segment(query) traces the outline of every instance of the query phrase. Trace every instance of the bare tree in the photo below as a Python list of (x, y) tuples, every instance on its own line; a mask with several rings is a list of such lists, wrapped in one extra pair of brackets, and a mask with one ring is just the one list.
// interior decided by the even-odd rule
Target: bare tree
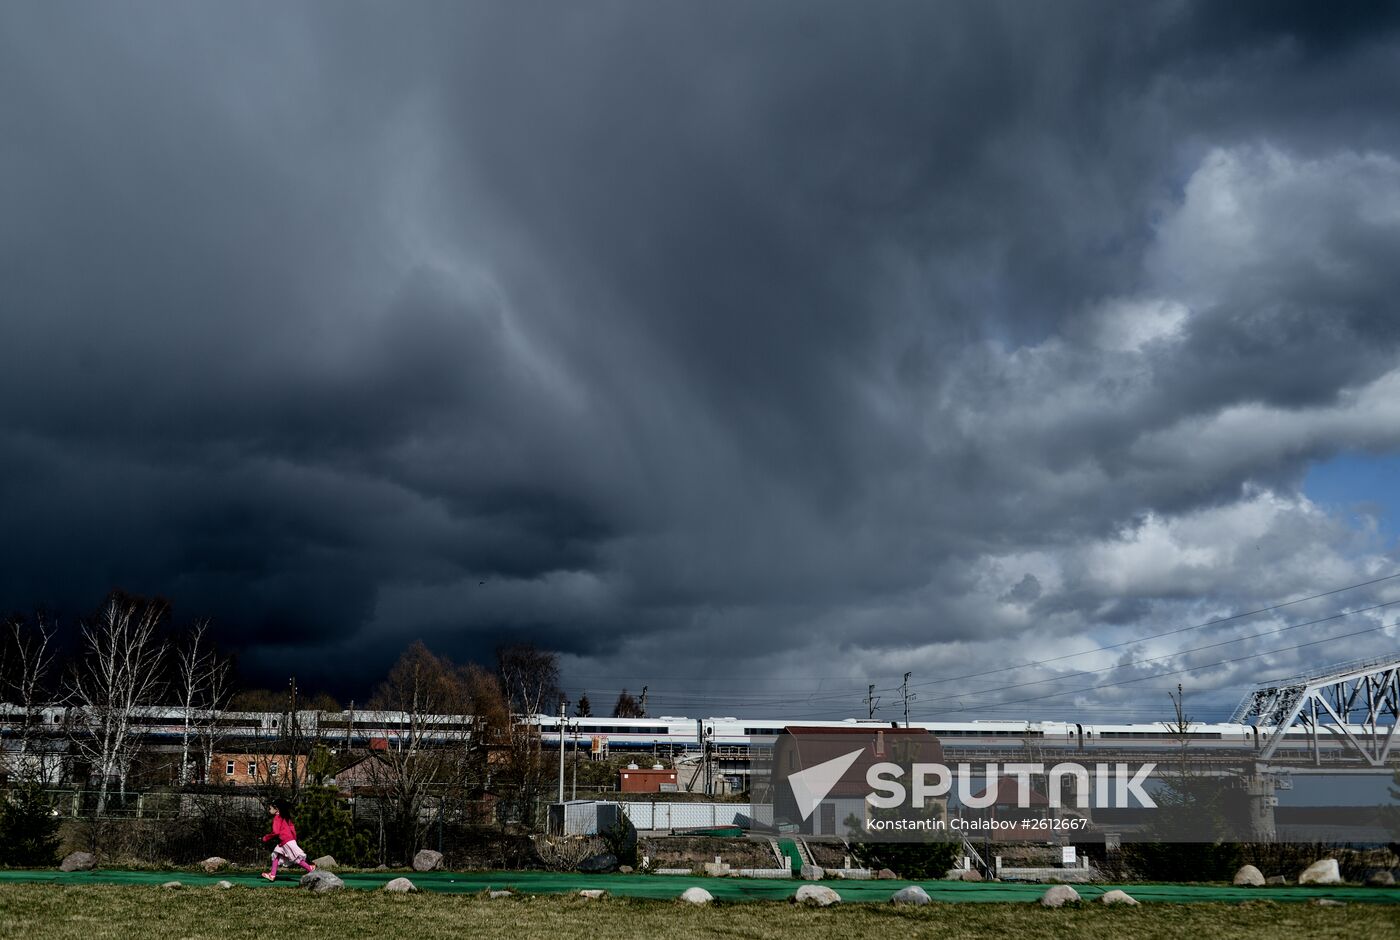
[(639, 718), (644, 717), (643, 711), (636, 697), (633, 696), (624, 688), (620, 693), (613, 709), (613, 717), (620, 718)]
[[(9, 699), (18, 709), (18, 747), (14, 764), (20, 776), (28, 776), (35, 771), (31, 766), (39, 733), (43, 726), (42, 701), (45, 681), (54, 663), (53, 626), (39, 613), (32, 625), (19, 617), (10, 619), (8, 635), (3, 640), (4, 663), (0, 667), (0, 698)], [(45, 776), (42, 753), (38, 758), (37, 777)]]
[(534, 826), (535, 803), (542, 783), (543, 769), (537, 716), (561, 699), (557, 654), (537, 648), (531, 644), (518, 644), (497, 648), (497, 674), (508, 705), (513, 714), (508, 743), (512, 771), (517, 814), (522, 825), (529, 829)]
[(116, 780), (124, 796), (127, 776), (141, 739), (132, 728), (156, 702), (162, 690), (162, 668), (163, 648), (156, 634), (167, 612), (166, 605), (113, 594), (98, 615), (82, 628), (82, 657), (77, 661), (70, 681), (72, 697), (79, 709), (79, 721), (72, 730), (74, 746), (90, 762), (92, 775), (98, 779), (96, 811), (100, 816), (105, 810), (111, 783)]
[(424, 829), (424, 813), (435, 791), (440, 802), (448, 789), (461, 785), (472, 730), (471, 699), (465, 673), (445, 658), (437, 656), (420, 642), (414, 642), (399, 659), (370, 700), (370, 708), (381, 712), (396, 713), (392, 741), (387, 749), (370, 754), (370, 778), (381, 794), (381, 808), (386, 808), (385, 827), (392, 836), (392, 852), (406, 858), (417, 852)]
[(529, 717), (538, 715), (548, 706), (552, 706), (560, 699), (558, 659), (555, 653), (539, 649), (532, 644), (517, 644), (497, 648), (497, 672), (509, 706), (517, 714)]
[(200, 745), (202, 766), (207, 767), (217, 743), (218, 715), (229, 694), (228, 683), (229, 666), (227, 660), (217, 654), (208, 638), (208, 621), (200, 620), (194, 625), (183, 644), (176, 652), (176, 675), (183, 721), (180, 765), (178, 779), (181, 786), (190, 782), (191, 742)]

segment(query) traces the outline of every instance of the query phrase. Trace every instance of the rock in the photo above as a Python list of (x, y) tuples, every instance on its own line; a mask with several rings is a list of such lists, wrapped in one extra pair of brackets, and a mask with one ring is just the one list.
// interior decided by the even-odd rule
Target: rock
[(819, 866), (808, 864), (804, 864), (800, 870), (799, 877), (803, 880), (813, 881), (814, 880), (822, 880), (826, 875), (825, 870)]
[(61, 871), (69, 872), (74, 871), (85, 871), (92, 870), (96, 865), (96, 856), (86, 852), (73, 852), (66, 856), (59, 866)]
[(1345, 902), (1340, 901), (1328, 898), (1313, 898), (1308, 903), (1313, 906), (1338, 907), (1345, 906)]
[(730, 864), (720, 861), (702, 863), (701, 872), (708, 877), (725, 877), (730, 875), (732, 870)]
[(199, 867), (209, 874), (220, 870), (226, 867), (229, 863), (227, 859), (218, 856), (214, 856), (205, 859), (199, 863)]
[(985, 880), (983, 875), (979, 871), (972, 869), (968, 869), (961, 872), (960, 880), (966, 882), (982, 882)]
[(610, 872), (618, 868), (618, 858), (611, 853), (603, 852), (586, 858), (576, 866), (576, 871), (584, 873), (599, 873)]
[(1266, 878), (1266, 885), (1285, 885), (1289, 884), (1288, 879), (1284, 876), (1270, 876)]
[(624, 874), (630, 874), (634, 873), (635, 869), (631, 866), (627, 865), (621, 865), (618, 869), (619, 873)]
[(923, 906), (930, 903), (931, 899), (925, 890), (921, 886), (913, 885), (895, 892), (891, 898), (891, 903)]
[(680, 896), (681, 900), (690, 904), (703, 905), (711, 903), (714, 899), (710, 892), (700, 887), (689, 887)]
[(1393, 886), (1395, 883), (1394, 875), (1388, 870), (1379, 870), (1370, 873), (1366, 879), (1365, 884), (1374, 887), (1384, 887)]
[(398, 877), (387, 882), (384, 886), (383, 890), (387, 892), (400, 893), (406, 893), (415, 892), (419, 889), (406, 877)]
[(796, 903), (824, 907), (840, 903), (841, 899), (840, 895), (831, 888), (819, 885), (803, 885), (797, 889), (792, 900)]
[(1079, 894), (1071, 887), (1067, 885), (1056, 885), (1047, 889), (1038, 902), (1043, 906), (1053, 908), (1059, 908), (1067, 904), (1078, 904), (1081, 900)]
[(308, 888), (314, 893), (324, 893), (344, 889), (344, 883), (340, 878), (331, 872), (318, 869), (302, 876), (299, 883), (301, 887)]
[(168, 881), (161, 885), (162, 888), (173, 889), (178, 889), (183, 888), (183, 883), (179, 881)]
[(332, 855), (326, 855), (321, 857), (311, 860), (311, 864), (318, 869), (326, 869), (332, 871), (337, 870), (338, 864)]
[(963, 869), (950, 869), (945, 872), (942, 880), (955, 881), (961, 881), (962, 879)]
[(1237, 886), (1263, 886), (1266, 884), (1264, 877), (1258, 868), (1252, 865), (1246, 864), (1239, 869), (1236, 873), (1233, 880), (1233, 884)]
[(591, 900), (598, 900), (604, 898), (607, 893), (604, 889), (585, 889), (579, 891), (579, 896)]
[(898, 876), (891, 870), (887, 868), (881, 868), (876, 874), (876, 879), (881, 880), (896, 880)]
[(1115, 889), (1104, 893), (1099, 899), (1102, 904), (1109, 905), (1117, 905), (1140, 906), (1140, 902), (1133, 898), (1125, 892), (1119, 889)]
[(1329, 858), (1317, 861), (1308, 867), (1298, 878), (1298, 884), (1334, 885), (1343, 883), (1337, 861)]
[(226, 890), (235, 887), (232, 883), (226, 880), (221, 880), (216, 883), (214, 887), (221, 890)]
[(412, 866), (415, 871), (424, 872), (436, 870), (441, 867), (443, 858), (442, 853), (428, 849), (419, 851), (414, 857)]
[(513, 897), (514, 892), (507, 890), (488, 890), (488, 897), (491, 899), (499, 899)]

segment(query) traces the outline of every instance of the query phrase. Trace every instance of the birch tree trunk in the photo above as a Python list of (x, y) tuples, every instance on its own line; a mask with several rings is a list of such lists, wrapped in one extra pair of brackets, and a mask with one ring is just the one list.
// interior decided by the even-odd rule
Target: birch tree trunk
[(116, 595), (110, 597), (97, 617), (85, 625), (82, 632), (82, 654), (71, 679), (71, 693), (80, 710), (82, 719), (73, 727), (73, 744), (95, 769), (98, 777), (97, 814), (101, 815), (106, 809), (112, 782), (117, 782), (124, 796), (127, 774), (139, 748), (140, 738), (133, 734), (133, 726), (154, 704), (161, 690), (161, 667), (164, 651), (157, 631), (166, 614), (165, 606)]

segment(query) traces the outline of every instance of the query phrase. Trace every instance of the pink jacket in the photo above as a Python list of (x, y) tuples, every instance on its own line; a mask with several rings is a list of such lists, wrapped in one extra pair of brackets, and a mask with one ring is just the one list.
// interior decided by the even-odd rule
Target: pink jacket
[(272, 826), (273, 832), (265, 835), (261, 841), (265, 842), (275, 837), (279, 844), (285, 844), (296, 840), (296, 832), (292, 823), (279, 814), (273, 817)]

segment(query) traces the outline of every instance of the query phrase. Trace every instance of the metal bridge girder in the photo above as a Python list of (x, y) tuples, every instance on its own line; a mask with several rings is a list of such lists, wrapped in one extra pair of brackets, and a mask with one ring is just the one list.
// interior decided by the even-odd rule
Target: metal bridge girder
[[(1320, 760), (1319, 733), (1325, 731), (1348, 744), (1369, 766), (1382, 767), (1390, 759), (1400, 722), (1400, 655), (1338, 665), (1314, 674), (1263, 685), (1245, 696), (1232, 719), (1273, 729), (1260, 756), (1265, 760), (1271, 759), (1291, 729), (1302, 727), (1311, 732), (1314, 760)], [(1354, 727), (1364, 729), (1364, 741), (1353, 732)]]

